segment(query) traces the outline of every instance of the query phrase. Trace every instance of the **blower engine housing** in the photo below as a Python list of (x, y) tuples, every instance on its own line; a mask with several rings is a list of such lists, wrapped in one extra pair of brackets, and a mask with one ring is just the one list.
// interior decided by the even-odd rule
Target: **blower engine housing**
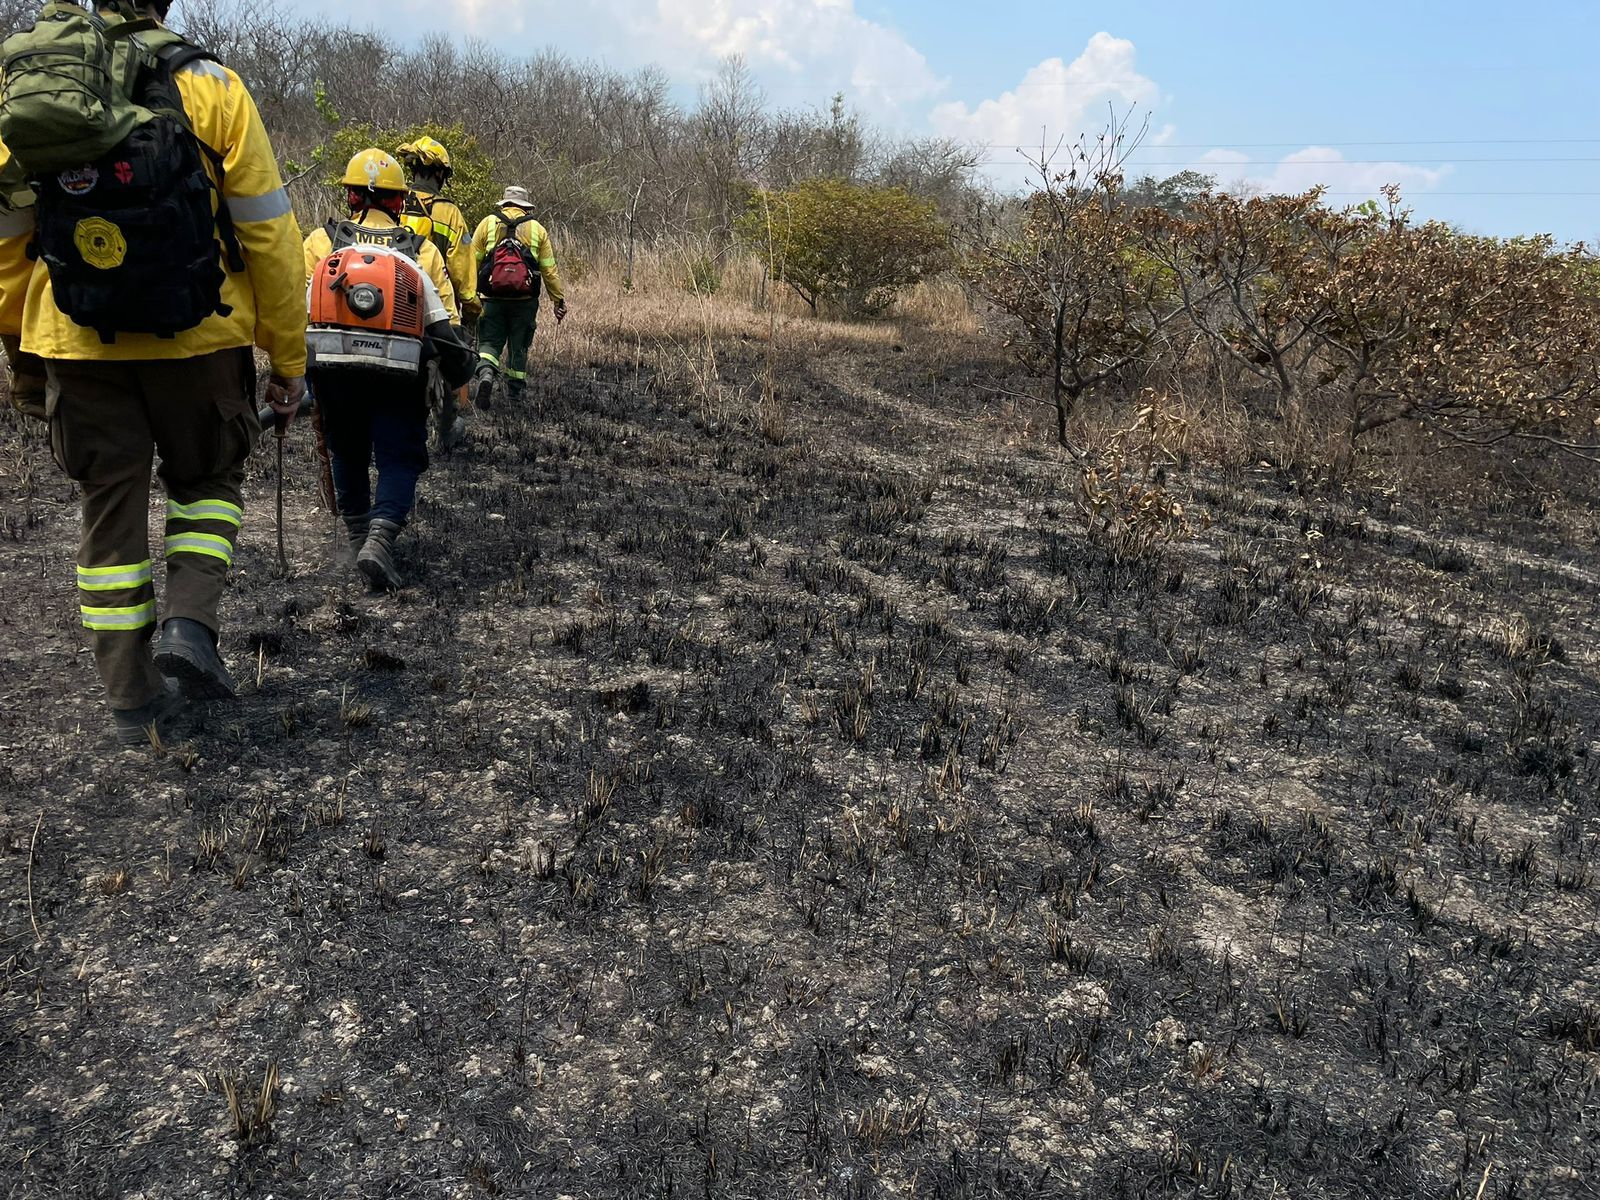
[(358, 369), (416, 376), (422, 369), (425, 293), (419, 268), (399, 254), (358, 245), (334, 251), (322, 259), (313, 272), (309, 292), (308, 350), (312, 369)]

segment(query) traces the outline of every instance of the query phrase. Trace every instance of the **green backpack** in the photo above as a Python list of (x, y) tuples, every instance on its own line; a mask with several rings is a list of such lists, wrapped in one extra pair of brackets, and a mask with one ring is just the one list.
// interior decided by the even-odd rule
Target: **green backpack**
[[(177, 81), (178, 73), (215, 59), (152, 20), (135, 18), (130, 4), (108, 14), (89, 11), (68, 0), (46, 4), (33, 27), (0, 43), (5, 78), (0, 83), (0, 135), (35, 197), (35, 235), (29, 252), (48, 268), (56, 304), (65, 315), (111, 343), (120, 332), (173, 337), (230, 308), (221, 300), (226, 272), (246, 269), (222, 193), (223, 157), (194, 134)], [(0, 172), (0, 187), (12, 183)]]
[(57, 0), (44, 6), (33, 27), (15, 34), (0, 45), (4, 75), (0, 91), (0, 136), (13, 157), (31, 174), (48, 174), (96, 160), (121, 143), (137, 125), (150, 119), (151, 113), (132, 102), (133, 87), (146, 52), (130, 35), (159, 29), (154, 21), (126, 20), (111, 22), (69, 0)]

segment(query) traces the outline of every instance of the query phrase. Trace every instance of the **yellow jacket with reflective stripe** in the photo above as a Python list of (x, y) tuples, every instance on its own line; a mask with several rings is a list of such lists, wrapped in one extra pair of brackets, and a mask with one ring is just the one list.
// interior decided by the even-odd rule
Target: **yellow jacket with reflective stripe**
[[(224, 172), (223, 187), (246, 267), (242, 273), (227, 272), (221, 295), (230, 315), (213, 314), (194, 328), (169, 338), (123, 332), (106, 345), (94, 330), (75, 324), (56, 307), (47, 268), (26, 255), (33, 233), (32, 209), (0, 211), (0, 333), (21, 333), (23, 349), (47, 359), (76, 360), (178, 359), (256, 344), (270, 356), (273, 373), (293, 377), (304, 374), (306, 309), (298, 252), (299, 234), (266, 131), (252, 97), (235, 71), (204, 59), (179, 70), (176, 82), (195, 134), (222, 157)], [(0, 145), (0, 163), (10, 156)]]
[(476, 266), (473, 254), (470, 231), (464, 214), (453, 201), (424, 191), (414, 191), (416, 196), (426, 210), (435, 229), (450, 244), (445, 260), (458, 302), (462, 305), (476, 299)]
[[(533, 247), (545, 288), (553, 301), (563, 301), (564, 293), (552, 244), (547, 231), (537, 220), (528, 220), (516, 228), (516, 239)], [(481, 265), (495, 243), (501, 240), (503, 223), (497, 214), (491, 214), (481, 221), (473, 234), (472, 247), (475, 267)], [(504, 210), (515, 218), (526, 213), (521, 207), (507, 205)]]
[[(444, 304), (450, 310), (452, 322), (459, 322), (460, 311), (444, 258), (433, 244), (424, 239), (417, 263), (434, 282)], [(303, 240), (303, 276), (300, 287), (301, 305), (305, 308), (305, 286), (309, 283), (317, 265), (332, 251), (332, 241), (326, 228), (322, 227), (315, 230)], [(379, 229), (394, 229), (400, 224), (384, 210), (370, 208), (358, 218), (351, 218), (357, 225)]]

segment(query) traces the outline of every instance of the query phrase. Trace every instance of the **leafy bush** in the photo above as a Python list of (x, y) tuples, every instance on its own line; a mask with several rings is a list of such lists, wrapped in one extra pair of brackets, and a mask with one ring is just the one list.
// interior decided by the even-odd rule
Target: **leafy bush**
[(715, 295), (722, 285), (720, 265), (714, 257), (708, 254), (701, 254), (689, 260), (683, 280), (683, 289), (693, 295), (707, 297)]
[(1178, 282), (1189, 323), (1240, 369), (1271, 383), (1281, 398), (1280, 415), (1299, 414), (1309, 402), (1338, 428), (1337, 467), (1348, 467), (1363, 434), (1404, 421), (1453, 440), (1484, 444), (1518, 437), (1589, 450), (1586, 429), (1600, 395), (1600, 310), (1592, 260), (1582, 248), (1560, 248), (1548, 237), (1501, 239), (1465, 235), (1440, 222), (1413, 222), (1391, 187), (1384, 201), (1333, 210), (1316, 191), (1293, 197), (1208, 197), (1191, 206), (1190, 219), (1152, 218), (1143, 223), (1147, 249)]
[(1286, 447), (1342, 474), (1351, 467), (1363, 436), (1391, 425), (1408, 424), (1430, 437), (1479, 446), (1519, 439), (1600, 460), (1600, 268), (1584, 247), (1561, 247), (1547, 236), (1507, 239), (1470, 236), (1439, 222), (1415, 222), (1394, 188), (1382, 189), (1383, 199), (1345, 208), (1328, 207), (1319, 188), (1298, 196), (1235, 197), (1196, 191), (1176, 212), (1128, 201), (1121, 184), (1127, 144), (1121, 126), (1073, 148), (1063, 170), (1039, 160), (1034, 194), (993, 214), (968, 236), (963, 265), (989, 323), (1027, 368), (1045, 378), (1063, 446), (1080, 398), (1099, 387), (1130, 382), (1137, 366), (1183, 375), (1193, 346), (1209, 344), (1215, 366), (1274, 391)]
[[(343, 211), (343, 194), (338, 182), (349, 159), (364, 148), (377, 147), (395, 155), (399, 146), (428, 135), (442, 143), (450, 152), (453, 174), (444, 194), (458, 205), (471, 225), (490, 212), (502, 193), (502, 181), (498, 179), (494, 160), (460, 123), (446, 125), (429, 121), (394, 130), (358, 122), (347, 122), (319, 88), (315, 104), (324, 126), (323, 140), (313, 147), (309, 163), (285, 162), (285, 173), (291, 177), (310, 175), (326, 188), (313, 198), (315, 212), (325, 215)], [(299, 203), (296, 211), (305, 212)]]
[(900, 290), (938, 272), (951, 263), (949, 233), (933, 205), (899, 188), (866, 186), (819, 178), (782, 191), (757, 193), (737, 225), (738, 236), (765, 258), (773, 277), (789, 284), (816, 311), (822, 306), (856, 318), (881, 313)]

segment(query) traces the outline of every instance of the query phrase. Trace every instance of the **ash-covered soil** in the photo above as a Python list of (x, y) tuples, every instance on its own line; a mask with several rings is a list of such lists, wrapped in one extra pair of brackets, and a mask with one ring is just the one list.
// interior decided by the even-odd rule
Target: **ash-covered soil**
[(715, 349), (724, 392), (634, 344), (544, 373), (528, 406), (479, 418), (472, 447), (430, 470), (407, 553), (413, 586), (375, 599), (335, 560), (304, 428), (290, 444), (290, 578), (275, 570), (270, 440), (257, 456), (224, 644), (242, 693), (161, 753), (106, 749), (97, 680), (75, 624), (75, 497), (33, 435), (5, 425), (0, 671), (0, 1177), (9, 1196), (164, 1197), (1552, 1197), (1600, 1196), (1600, 656), (1594, 640), (1600, 537), (1590, 508), (1502, 470), (1458, 503), (1408, 488), (1307, 489), (1273, 468), (1184, 474), (1187, 502), (1211, 519), (1190, 542), (1129, 559), (1086, 539), (1064, 462), (980, 396), (992, 365), (931, 344), (834, 343), (821, 333), (783, 356), (777, 409), (758, 404), (763, 347), (733, 338)]

